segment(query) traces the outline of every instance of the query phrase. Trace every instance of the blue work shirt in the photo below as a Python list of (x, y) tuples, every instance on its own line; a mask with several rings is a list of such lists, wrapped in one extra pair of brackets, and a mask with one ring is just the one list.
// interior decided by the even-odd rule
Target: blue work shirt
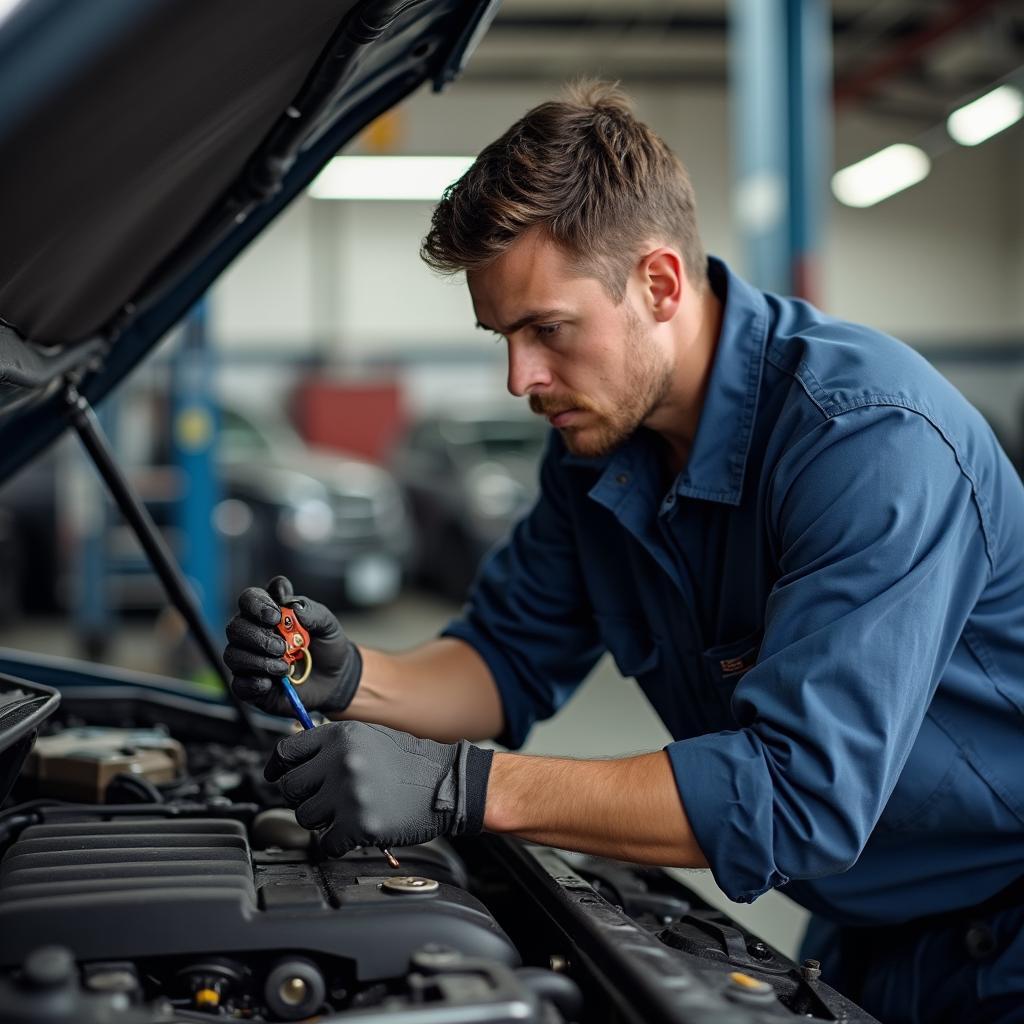
[(711, 259), (710, 283), (724, 303), (724, 318), (698, 428), (687, 464), (673, 480), (659, 438), (642, 428), (605, 458), (575, 457), (553, 431), (540, 471), (541, 492), (534, 508), (483, 565), (462, 616), (444, 630), (475, 647), (490, 668), (503, 701), (507, 746), (522, 745), (534, 721), (554, 714), (608, 649), (622, 674), (634, 678), (675, 739), (667, 748), (689, 822), (720, 887), (735, 901), (750, 901), (773, 887), (842, 925), (891, 922), (978, 903), (1024, 870), (1024, 487), (982, 416), (922, 357), (892, 337), (826, 316), (805, 302), (762, 293)]

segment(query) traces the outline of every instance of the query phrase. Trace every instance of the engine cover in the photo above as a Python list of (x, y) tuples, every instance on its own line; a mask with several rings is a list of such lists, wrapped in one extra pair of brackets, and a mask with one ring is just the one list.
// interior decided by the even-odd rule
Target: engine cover
[(245, 827), (228, 819), (138, 819), (40, 825), (27, 828), (0, 864), (0, 967), (14, 967), (32, 950), (58, 941), (82, 961), (196, 955), (217, 956), (279, 950), (344, 959), (361, 983), (403, 976), (415, 951), (432, 943), (515, 967), (519, 962), (518, 952), (484, 906), (460, 887), (431, 880), (402, 884), (392, 875), (355, 875), (362, 865), (372, 870), (370, 860), (312, 862), (305, 851), (251, 851)]

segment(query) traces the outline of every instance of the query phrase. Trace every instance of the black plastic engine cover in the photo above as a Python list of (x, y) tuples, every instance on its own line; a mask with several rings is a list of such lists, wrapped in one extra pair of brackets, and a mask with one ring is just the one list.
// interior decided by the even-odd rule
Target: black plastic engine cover
[[(15, 967), (32, 949), (56, 943), (68, 947), (79, 961), (128, 957), (222, 955), (281, 950), (338, 957), (350, 962), (360, 983), (404, 975), (413, 952), (430, 943), (515, 967), (520, 961), (516, 949), (485, 907), (461, 888), (442, 882), (424, 892), (385, 888), (386, 875), (354, 875), (344, 861), (313, 863), (301, 854), (256, 854), (256, 869), (244, 826), (228, 819), (137, 819), (126, 821), (92, 821), (34, 826), (25, 830), (0, 864), (0, 967)], [(372, 870), (371, 861), (355, 862)]]

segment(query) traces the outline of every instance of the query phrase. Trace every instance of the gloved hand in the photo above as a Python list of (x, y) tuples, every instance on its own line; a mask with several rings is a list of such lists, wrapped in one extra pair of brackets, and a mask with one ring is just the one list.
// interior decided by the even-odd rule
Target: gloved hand
[(482, 832), (487, 785), (493, 753), (465, 741), (447, 745), (381, 726), (352, 721), (330, 723), (281, 739), (266, 766), (264, 775), (269, 782), (278, 781), (284, 798), (296, 811), (296, 819), (304, 828), (319, 830), (322, 848), (331, 856), (338, 856), (358, 846), (402, 846), (422, 843), (441, 835), (473, 835)]
[(313, 663), (311, 676), (298, 688), (303, 703), (308, 710), (341, 712), (350, 704), (358, 687), (362, 671), (362, 657), (357, 647), (348, 639), (334, 615), (323, 605), (304, 597), (295, 597), (289, 579), (276, 575), (264, 589), (252, 587), (242, 591), (238, 601), (239, 612), (226, 626), (228, 644), (224, 652), (224, 661), (233, 674), (231, 688), (236, 696), (269, 713), (291, 717), (295, 715), (278, 679), (288, 672), (288, 665), (282, 658), (286, 645), (276, 627), (281, 618), (279, 607), (287, 603), (310, 636), (309, 649)]

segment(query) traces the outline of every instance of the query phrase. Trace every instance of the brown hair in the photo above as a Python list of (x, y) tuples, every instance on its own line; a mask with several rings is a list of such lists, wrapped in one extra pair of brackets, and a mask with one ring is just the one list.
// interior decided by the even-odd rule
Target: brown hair
[(585, 80), (569, 87), (563, 100), (549, 101), (532, 109), (497, 140), (485, 148), (461, 178), (447, 188), (432, 216), (431, 227), (421, 247), (421, 258), (435, 270), (448, 274), (482, 268), (504, 253), (523, 233), (538, 226), (570, 256), (578, 272), (599, 279), (616, 302), (622, 301), (627, 280), (645, 239), (656, 238), (679, 247), (691, 285), (702, 290), (706, 277), (706, 257), (697, 227), (694, 192), (685, 168), (658, 135), (634, 117), (628, 98), (613, 84)]

